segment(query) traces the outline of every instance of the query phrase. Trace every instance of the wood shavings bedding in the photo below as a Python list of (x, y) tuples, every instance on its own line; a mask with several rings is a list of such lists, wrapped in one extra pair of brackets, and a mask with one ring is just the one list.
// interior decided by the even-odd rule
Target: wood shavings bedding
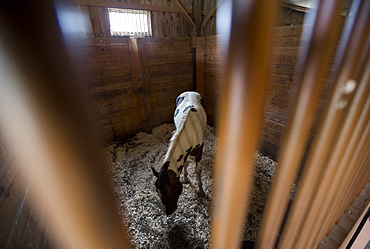
[[(183, 191), (178, 202), (178, 209), (170, 216), (165, 216), (160, 208), (160, 200), (155, 190), (154, 184), (155, 180), (150, 168), (152, 166), (158, 170), (162, 167), (162, 160), (168, 148), (168, 142), (175, 127), (171, 124), (164, 124), (153, 129), (151, 134), (141, 132), (127, 141), (114, 143), (108, 147), (108, 161), (113, 179), (112, 183), (117, 200), (119, 210), (127, 227), (134, 248), (210, 248), (210, 232), (214, 159), (217, 143), (214, 128), (208, 125), (204, 135), (204, 144), (203, 157), (200, 162), (202, 166), (202, 181), (206, 197), (199, 197), (197, 193), (198, 189), (195, 171), (195, 161), (189, 156), (189, 184), (183, 184)], [(276, 166), (276, 162), (266, 156), (256, 153), (256, 163), (255, 180), (250, 209), (247, 216), (243, 239), (256, 240), (262, 220), (263, 211), (267, 201), (267, 196)]]

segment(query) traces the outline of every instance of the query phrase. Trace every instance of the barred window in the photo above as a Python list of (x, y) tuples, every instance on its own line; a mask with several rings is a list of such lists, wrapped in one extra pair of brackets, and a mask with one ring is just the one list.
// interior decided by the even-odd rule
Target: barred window
[(136, 37), (151, 36), (152, 34), (151, 28), (150, 13), (149, 11), (140, 10), (122, 9), (112, 8), (108, 8), (110, 24), (110, 32), (111, 36), (134, 36)]

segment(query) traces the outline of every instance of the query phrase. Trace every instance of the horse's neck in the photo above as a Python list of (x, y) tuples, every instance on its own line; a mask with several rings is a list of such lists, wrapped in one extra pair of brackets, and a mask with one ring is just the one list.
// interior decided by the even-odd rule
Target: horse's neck
[(180, 172), (178, 170), (182, 161), (181, 159), (179, 163), (178, 160), (179, 157), (182, 153), (182, 151), (179, 145), (181, 144), (179, 143), (181, 134), (180, 132), (176, 131), (171, 139), (171, 141), (167, 154), (165, 155), (164, 162), (170, 162), (168, 169), (174, 171), (178, 177), (180, 174)]

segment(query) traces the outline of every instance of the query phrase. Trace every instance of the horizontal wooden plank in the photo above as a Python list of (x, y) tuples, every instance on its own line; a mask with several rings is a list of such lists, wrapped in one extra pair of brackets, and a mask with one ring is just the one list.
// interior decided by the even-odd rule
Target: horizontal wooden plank
[(83, 77), (86, 79), (92, 79), (92, 80), (96, 77), (106, 77), (106, 78), (114, 76), (124, 76), (124, 77), (128, 76), (132, 77), (132, 71), (130, 67), (123, 67), (125, 66), (119, 67), (118, 65), (111, 68), (107, 68), (103, 67), (98, 68), (99, 65), (96, 65), (94, 70), (89, 68), (89, 70), (85, 72), (84, 71)]
[(105, 70), (107, 71), (112, 70), (121, 70), (121, 68), (124, 73), (131, 73), (132, 69), (131, 59), (126, 61), (108, 61), (96, 62), (88, 63), (85, 65), (90, 72), (94, 71)]
[(221, 95), (220, 91), (214, 90), (216, 89), (211, 89), (205, 88), (204, 95), (204, 104), (207, 108), (207, 106), (217, 107), (219, 103), (219, 98), (220, 100)]
[(193, 85), (193, 82), (186, 79), (184, 80), (178, 81), (174, 81), (166, 82), (162, 84), (154, 84), (150, 86), (150, 93), (152, 98), (154, 95), (158, 95), (162, 94), (165, 99), (167, 97), (165, 93), (173, 90), (175, 91), (179, 91), (178, 89), (188, 88), (192, 89)]
[(161, 65), (148, 65), (147, 69), (147, 73), (149, 77), (149, 82), (151, 78), (159, 78), (165, 76), (165, 77), (173, 75), (188, 75), (189, 73), (193, 73), (194, 67), (192, 63), (190, 62), (186, 62), (188, 63), (169, 63)]
[(84, 47), (87, 46), (96, 46), (115, 45), (128, 45), (130, 37), (100, 37), (99, 38), (81, 39), (76, 39), (75, 41), (75, 45), (78, 46)]
[(275, 64), (271, 64), (270, 67), (270, 73), (275, 74), (273, 73), (279, 74), (292, 75), (294, 72), (296, 68), (296, 65), (287, 65)]
[(193, 59), (193, 54), (186, 51), (187, 52), (179, 51), (178, 52), (172, 51), (174, 52), (164, 53), (153, 52), (151, 53), (147, 53), (148, 59), (148, 65), (155, 65), (171, 63), (182, 63), (191, 62)]
[(131, 74), (121, 75), (121, 72), (116, 72), (120, 74), (114, 75), (110, 73), (108, 73), (104, 74), (95, 72), (96, 73), (88, 73), (84, 72), (86, 73), (80, 77), (85, 80), (87, 86), (91, 89), (92, 92), (99, 92), (102, 88), (104, 85), (115, 84), (131, 85), (134, 86), (133, 77)]
[(283, 85), (287, 87), (290, 87), (292, 84), (294, 76), (290, 74), (290, 75), (283, 74), (279, 74), (275, 73), (276, 74), (271, 74), (270, 77), (271, 81), (270, 86), (272, 89), (275, 85), (279, 85), (276, 87), (280, 87), (280, 85)]
[(179, 11), (176, 7), (172, 6), (166, 6), (150, 4), (135, 3), (131, 3), (119, 1), (114, 1), (94, 0), (68, 0), (67, 2), (68, 4), (79, 5), (97, 6), (102, 7), (120, 8), (144, 10), (155, 11), (177, 12), (179, 12)]
[(113, 81), (113, 82), (102, 83), (93, 87), (90, 89), (89, 90), (93, 97), (95, 94), (107, 92), (118, 91), (123, 90), (131, 95), (133, 95), (136, 90), (137, 90), (134, 85), (130, 82), (124, 82), (120, 81), (116, 82)]
[(120, 93), (110, 92), (105, 92), (95, 96), (93, 98), (94, 105), (96, 106), (96, 110), (106, 115), (110, 115), (113, 111), (125, 109), (135, 108), (137, 104), (136, 99), (132, 97), (125, 97), (128, 95), (126, 95), (121, 91)]
[[(124, 2), (120, 0), (116, 1), (93, 0), (68, 0), (66, 4), (75, 5), (82, 5), (102, 7), (118, 8), (133, 9), (153, 11), (163, 12), (167, 12), (180, 13), (180, 11), (177, 7), (173, 6), (171, 1), (149, 1), (145, 2), (141, 1), (141, 2), (136, 1), (132, 2)], [(188, 14), (192, 14), (192, 7), (186, 8), (184, 5), (185, 10)], [(206, 15), (208, 12), (208, 10), (203, 10), (201, 15)]]
[(114, 45), (103, 44), (98, 46), (96, 45), (84, 46), (80, 46), (77, 48), (73, 50), (75, 56), (76, 55), (90, 55), (117, 54), (127, 54), (129, 53), (129, 49), (128, 45), (124, 44)]
[(167, 84), (175, 84), (176, 86), (176, 82), (181, 82), (186, 81), (190, 84), (193, 84), (193, 75), (191, 74), (184, 74), (180, 75), (170, 75), (164, 76), (157, 78), (150, 78), (151, 89), (153, 87), (161, 87), (156, 85)]
[(77, 58), (81, 61), (81, 63), (91, 64), (95, 63), (112, 62), (118, 62), (130, 64), (131, 62), (131, 58), (130, 54), (126, 53), (122, 53), (116, 54), (117, 53), (114, 53), (110, 54), (93, 54), (81, 55)]
[[(283, 128), (288, 120), (288, 118), (289, 112), (285, 109), (280, 108), (276, 107), (271, 107), (273, 108), (268, 108), (264, 113), (264, 120), (271, 122), (274, 122), (273, 125), (281, 125)], [(281, 130), (280, 128), (279, 130)]]
[(301, 35), (302, 31), (306, 29), (302, 26), (304, 25), (295, 25), (293, 26), (282, 26), (274, 28), (273, 27), (273, 31), (275, 35), (276, 36), (284, 36)]
[(186, 43), (169, 42), (165, 43), (147, 43), (146, 46), (146, 50), (148, 51), (157, 52), (174, 51), (178, 51), (182, 50), (189, 51), (189, 54), (192, 50), (191, 49), (191, 45), (190, 43)]
[(165, 105), (169, 105), (174, 107), (176, 99), (182, 92), (187, 91), (193, 90), (192, 85), (186, 84), (182, 84), (180, 85), (179, 85), (174, 88), (173, 86), (166, 89), (162, 89), (157, 91), (151, 91), (150, 98), (151, 104), (153, 109), (159, 106)]
[(149, 37), (145, 38), (137, 38), (140, 39), (144, 39), (146, 44), (176, 44), (174, 43), (183, 44), (190, 44), (191, 42), (191, 38), (189, 37)]
[(295, 36), (281, 36), (275, 37), (275, 39), (273, 43), (273, 46), (281, 46), (279, 47), (287, 46), (285, 47), (294, 46), (299, 46), (301, 41), (301, 37), (297, 35), (293, 35)]

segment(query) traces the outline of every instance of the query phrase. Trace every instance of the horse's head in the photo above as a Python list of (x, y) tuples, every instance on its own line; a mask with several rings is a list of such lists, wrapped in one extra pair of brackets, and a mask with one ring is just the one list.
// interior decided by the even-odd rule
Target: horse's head
[[(179, 179), (176, 175), (172, 170), (167, 170), (168, 166), (164, 165), (159, 173), (152, 167), (153, 174), (157, 177), (155, 184), (157, 193), (161, 199), (162, 205), (162, 210), (168, 215), (172, 214), (177, 208), (177, 204), (179, 197), (182, 192), (182, 184)], [(164, 164), (169, 164), (169, 161)]]

